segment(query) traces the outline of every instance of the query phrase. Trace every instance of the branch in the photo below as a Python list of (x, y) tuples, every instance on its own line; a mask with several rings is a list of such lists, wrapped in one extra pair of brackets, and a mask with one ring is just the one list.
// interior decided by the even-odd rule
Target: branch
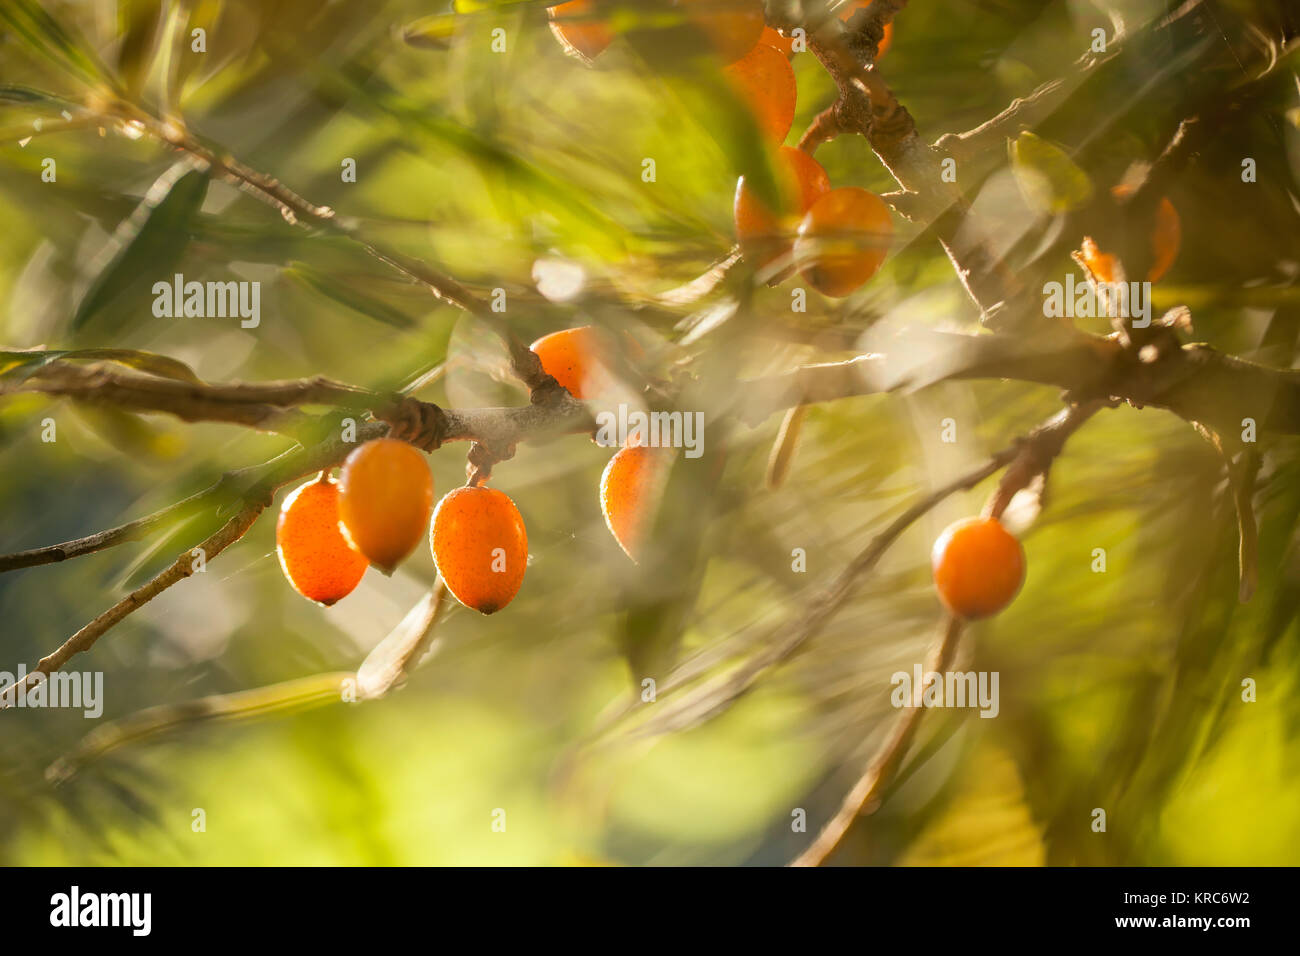
[(1300, 371), (1267, 367), (1225, 354), (1201, 343), (1179, 344), (1173, 329), (1153, 324), (1151, 330), (1168, 346), (1154, 350), (1155, 361), (1147, 361), (1139, 351), (1125, 349), (1116, 336), (1100, 336), (1071, 330), (1031, 337), (930, 332), (902, 334), (890, 342), (890, 352), (866, 354), (841, 362), (804, 366), (791, 371), (738, 383), (735, 414), (752, 426), (794, 405), (925, 386), (941, 380), (999, 378), (1056, 386), (1069, 392), (1076, 401), (1115, 398), (1137, 406), (1150, 405), (1165, 408), (1189, 421), (1202, 421), (1230, 434), (1240, 432), (1243, 418), (1252, 418), (1263, 428), (1275, 434), (1300, 434)]
[(309, 228), (314, 225), (357, 244), (381, 261), (428, 289), (435, 297), (468, 312), (487, 323), (506, 344), (514, 373), (533, 393), (560, 387), (542, 368), (539, 360), (489, 304), (453, 277), (423, 262), (363, 237), (355, 220), (340, 218), (332, 207), (313, 204), (273, 177), (256, 170), (227, 153), (219, 152), (191, 133), (179, 119), (163, 120), (137, 105), (120, 99), (104, 105), (103, 114), (133, 123), (150, 136), (192, 156), (208, 166), (213, 173), (260, 200), (276, 208), (287, 222)]
[(380, 699), (405, 679), (428, 650), (448, 592), (440, 579), (426, 596), (414, 606), (385, 639), (375, 646), (356, 672), (348, 671), (322, 673), (258, 688), (151, 707), (106, 724), (84, 736), (72, 751), (53, 762), (44, 773), (47, 780), (64, 784), (84, 766), (127, 744), (134, 744), (195, 723), (239, 721), (346, 700), (345, 690), (351, 682), (357, 702)]
[[(895, 210), (933, 226), (964, 287), (986, 322), (1006, 303), (1018, 301), (1026, 292), (1016, 275), (1002, 260), (976, 220), (971, 217), (969, 205), (955, 183), (944, 182), (940, 153), (921, 140), (914, 119), (872, 67), (878, 37), (871, 39), (874, 21), (870, 9), (852, 18), (853, 32), (847, 33), (836, 19), (809, 24), (809, 46), (838, 86), (839, 96), (831, 108), (834, 132), (859, 133), (868, 139), (873, 151), (903, 190), (893, 203)], [(809, 131), (811, 146), (833, 131), (824, 113)], [(895, 4), (876, 11), (880, 17), (893, 16)]]
[(1076, 89), (1101, 65), (1118, 56), (1126, 36), (1118, 31), (1106, 41), (1106, 53), (1086, 52), (1075, 61), (1066, 75), (1046, 81), (1024, 97), (1018, 97), (1000, 112), (975, 128), (962, 133), (946, 133), (934, 142), (933, 147), (957, 160), (959, 164), (986, 152), (1004, 152), (1007, 138), (1014, 139), (1022, 129), (1032, 129), (1053, 114)]
[(231, 423), (300, 438), (318, 423), (315, 418), (290, 409), (290, 405), (328, 405), (360, 410), (374, 408), (393, 400), (369, 391), (319, 378), (257, 384), (212, 385), (200, 381), (192, 382), (122, 371), (108, 364), (83, 365), (54, 359), (17, 382), (0, 382), (0, 397), (25, 391), (62, 396), (97, 405), (110, 405), (127, 411), (168, 413), (188, 422), (206, 421)]
[[(1079, 398), (1115, 398), (1135, 404), (1165, 407), (1189, 421), (1205, 422), (1228, 434), (1240, 430), (1242, 418), (1252, 418), (1268, 432), (1300, 435), (1300, 372), (1258, 365), (1196, 343), (1159, 349), (1156, 363), (1128, 353), (1115, 337), (1069, 332), (1038, 339), (952, 333), (911, 333), (897, 340), (893, 355), (870, 353), (839, 362), (812, 365), (739, 383), (731, 413), (753, 427), (775, 414), (800, 405), (923, 386), (946, 379), (1009, 379), (1059, 387)], [(389, 432), (429, 451), (448, 441), (475, 441), (497, 454), (522, 441), (591, 430), (589, 411), (565, 392), (549, 392), (545, 401), (514, 408), (451, 410), (409, 398), (386, 395), (322, 379), (256, 384), (217, 385), (184, 383), (120, 374), (114, 378), (140, 411), (146, 395), (154, 399), (152, 410), (173, 411), (169, 403), (177, 395), (191, 414), (202, 407), (218, 421), (264, 420), (269, 412), (258, 403), (288, 404), (329, 400), (357, 409), (368, 408), (382, 423), (368, 425), (370, 437)], [(147, 517), (90, 536), (0, 557), (0, 572), (57, 562), (142, 538), (171, 517), (214, 500), (227, 490), (245, 486), (256, 468), (230, 473), (209, 489)], [(287, 480), (312, 472), (297, 470)]]
[[(820, 866), (838, 846), (861, 814), (872, 811), (883, 788), (892, 779), (909, 747), (925, 711), (920, 698), (922, 687), (914, 686), (912, 705), (904, 709), (884, 743), (868, 764), (832, 819), (825, 825), (811, 845), (789, 865), (797, 867)], [(961, 619), (949, 616), (942, 637), (928, 657), (924, 673), (943, 672), (954, 657), (963, 627)]]
[[(389, 433), (429, 452), (450, 441), (472, 441), (498, 454), (524, 440), (538, 440), (560, 434), (589, 432), (594, 426), (587, 408), (562, 389), (546, 389), (542, 401), (519, 407), (446, 411), (435, 404), (397, 395), (380, 393), (320, 378), (278, 382), (217, 385), (185, 382), (119, 372), (105, 365), (79, 366), (54, 360), (22, 382), (0, 386), (0, 397), (21, 391), (45, 392), (133, 410), (171, 413), (185, 420), (226, 422), (285, 433), (301, 441), (335, 425), (332, 420), (307, 416), (285, 407), (300, 404), (324, 404), (356, 411), (370, 411), (377, 420), (360, 426), (357, 442)], [(59, 562), (144, 538), (166, 522), (219, 500), (247, 500), (252, 489), (269, 486), (271, 491), (292, 480), (339, 463), (354, 446), (334, 439), (315, 444), (313, 452), (297, 453), (225, 475), (213, 486), (155, 513), (111, 529), (61, 543), (0, 556), (0, 572)]]
[[(823, 828), (808, 849), (793, 861), (791, 866), (820, 866), (836, 848), (861, 815), (874, 811), (883, 790), (893, 778), (914, 737), (924, 712), (921, 702), (922, 686), (913, 687), (912, 706), (905, 708), (883, 744), (872, 758), (831, 819)], [(1011, 450), (999, 454), (1008, 466), (986, 510), (992, 517), (1000, 517), (1013, 496), (1040, 475), (1045, 476), (1069, 437), (1102, 406), (1098, 401), (1067, 407), (1018, 442)], [(947, 620), (943, 635), (928, 658), (924, 673), (944, 672), (954, 657), (963, 627), (963, 621), (951, 615)]]
[(13, 570), (59, 562), (110, 548), (120, 544), (143, 539), (159, 526), (188, 512), (195, 512), (218, 496), (230, 478), (229, 474), (207, 489), (150, 515), (108, 530), (57, 544), (0, 556), (0, 573)]
[[(951, 495), (972, 488), (1015, 459), (1020, 448), (1011, 446), (993, 455), (988, 461), (919, 499), (874, 537), (825, 590), (802, 608), (798, 618), (777, 631), (764, 641), (765, 649), (733, 671), (683, 697), (662, 706), (652, 719), (637, 730), (641, 736), (678, 731), (697, 725), (719, 714), (750, 690), (765, 672), (790, 658), (823, 630), (859, 588), (863, 580), (904, 531)], [(670, 676), (659, 688), (660, 697), (683, 685), (685, 678)]]
[[(70, 658), (92, 647), (101, 636), (127, 616), (174, 584), (196, 573), (192, 549), (183, 553), (171, 566), (88, 623), (53, 652), (40, 660), (35, 668), (21, 680), (16, 680), (0, 690), (0, 710), (14, 705), (20, 688), (29, 688), (63, 666)], [(261, 500), (246, 505), (222, 527), (198, 546), (208, 558), (217, 555), (243, 536), (271, 501), (268, 495)]]

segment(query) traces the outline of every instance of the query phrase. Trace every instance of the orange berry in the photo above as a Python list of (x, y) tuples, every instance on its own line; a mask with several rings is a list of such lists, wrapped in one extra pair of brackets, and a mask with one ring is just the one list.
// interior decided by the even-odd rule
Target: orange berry
[(819, 163), (805, 151), (784, 146), (779, 149), (774, 167), (781, 201), (779, 213), (773, 213), (747, 186), (743, 177), (738, 181), (734, 204), (736, 234), (745, 255), (758, 268), (789, 252), (799, 221), (818, 198), (830, 191), (829, 177)]
[(339, 486), (332, 478), (311, 480), (293, 491), (284, 501), (276, 525), (277, 554), (284, 574), (296, 591), (306, 598), (329, 607), (351, 592), (361, 580), (368, 565), (365, 558), (350, 547), (340, 531), (338, 514)]
[(815, 288), (827, 296), (846, 297), (875, 274), (885, 259), (894, 231), (887, 205), (875, 194), (859, 187), (844, 187), (831, 190), (820, 197), (809, 209), (799, 226), (794, 248), (795, 260), (804, 278)]
[(607, 48), (613, 39), (613, 32), (606, 21), (592, 18), (596, 11), (596, 0), (570, 0), (549, 8), (550, 28), (566, 53), (587, 62), (591, 61)]
[[(1167, 272), (1177, 257), (1181, 244), (1181, 221), (1176, 209), (1167, 197), (1162, 197), (1156, 209), (1151, 234), (1152, 263), (1147, 275), (1147, 281), (1156, 282)], [(1102, 252), (1090, 237), (1085, 237), (1080, 252), (1089, 269), (1098, 280), (1107, 283), (1115, 282), (1118, 278), (1115, 256)], [(1134, 186), (1121, 184), (1112, 188), (1111, 193), (1116, 199), (1122, 199), (1134, 192)]]
[(389, 573), (415, 549), (429, 520), (434, 490), (432, 476), (424, 455), (410, 444), (396, 439), (382, 438), (367, 442), (356, 449), (345, 459), (340, 478), (339, 514), (342, 531), (351, 545), (382, 571)]
[(773, 47), (759, 42), (750, 52), (724, 69), (740, 97), (749, 107), (759, 128), (765, 137), (778, 144), (784, 141), (793, 123), (797, 94), (795, 74), (788, 58)]
[(432, 552), (438, 571), (449, 590), (461, 603), (484, 614), (491, 614), (507, 606), (520, 589), (526, 568), (528, 553), (526, 529), (521, 515), (509, 496), (495, 489), (477, 486), (457, 488), (441, 499), (434, 513), (430, 539)]
[(615, 454), (605, 468), (600, 481), (600, 501), (607, 526), (622, 549), (637, 564), (643, 556), (645, 537), (650, 530), (673, 456), (673, 449), (630, 444)]
[(734, 62), (750, 52), (758, 42), (765, 24), (765, 18), (762, 0), (674, 0), (675, 4), (685, 9), (688, 19), (695, 29), (705, 35), (724, 62)]
[(788, 57), (793, 54), (793, 39), (784, 36), (772, 28), (765, 26), (760, 36), (760, 42), (776, 49)]
[(932, 567), (936, 588), (942, 601), (954, 615), (969, 619), (986, 617), (996, 613), (1008, 605), (1020, 590), (1025, 574), (1025, 559), (1022, 545), (997, 519), (978, 517), (960, 520), (947, 528), (936, 541), (932, 553)]
[(576, 398), (583, 400), (597, 396), (608, 390), (614, 383), (610, 370), (612, 353), (610, 339), (604, 331), (594, 326), (583, 326), (552, 333), (537, 339), (530, 348), (538, 355), (544, 370)]
[[(846, 23), (857, 11), (865, 9), (870, 6), (872, 0), (853, 0), (843, 7), (837, 15), (840, 20)], [(883, 35), (877, 49), (877, 59), (883, 57), (892, 43), (893, 23), (886, 23), (883, 29)]]

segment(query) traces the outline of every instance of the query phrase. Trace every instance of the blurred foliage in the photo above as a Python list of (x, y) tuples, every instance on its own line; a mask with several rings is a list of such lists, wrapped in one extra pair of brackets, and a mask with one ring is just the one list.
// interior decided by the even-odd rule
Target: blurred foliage
[[(119, 95), (357, 222), (359, 232), (447, 270), (478, 291), (505, 288), (521, 339), (585, 321), (631, 330), (668, 373), (694, 371), (706, 406), (721, 404), (737, 380), (827, 355), (809, 346), (830, 333), (866, 348), (902, 323), (972, 330), (978, 318), (931, 233), (898, 219), (898, 245), (880, 274), (854, 297), (790, 312), (790, 285), (753, 287), (740, 269), (694, 306), (668, 306), (659, 298), (729, 253), (735, 178), (769, 175), (756, 132), (707, 59), (654, 57), (618, 39), (591, 70), (561, 54), (539, 3), (475, 4), (306, 0), (6, 0), (0, 28), (0, 315), (5, 348), (145, 350), (174, 358), (210, 382), (319, 376), (391, 388), (441, 368), (418, 396), (457, 407), (521, 402), (489, 333), (343, 238), (296, 227), (223, 181), (198, 177), (164, 203), (141, 204), (159, 176), (181, 174), (175, 153), (124, 121), (78, 122), (79, 112)], [(832, 812), (892, 720), (888, 676), (921, 660), (939, 615), (928, 574), (928, 544), (949, 521), (978, 509), (990, 486), (953, 498), (907, 532), (828, 629), (727, 712), (692, 730), (645, 740), (616, 731), (592, 750), (583, 745), (633, 690), (624, 658), (656, 639), (683, 658), (745, 651), (790, 618), (915, 497), (970, 468), (1060, 407), (1054, 390), (1013, 382), (964, 382), (813, 407), (787, 484), (768, 492), (762, 472), (780, 418), (729, 434), (720, 468), (674, 485), (682, 538), (654, 577), (637, 574), (603, 528), (595, 488), (609, 453), (578, 437), (525, 447), (494, 474), (528, 521), (531, 566), (518, 599), (491, 619), (454, 607), (439, 624), (437, 651), (400, 691), (374, 703), (328, 705), (247, 725), (207, 724), (117, 750), (56, 787), (43, 773), (94, 725), (75, 711), (0, 712), (0, 863), (785, 863), (808, 843), (790, 816), (803, 807), (811, 832)], [(1294, 439), (1267, 442), (1258, 495), (1260, 588), (1248, 606), (1236, 603), (1236, 528), (1221, 461), (1187, 424), (1157, 410), (1106, 410), (1072, 439), (1054, 470), (1046, 509), (1026, 537), (1029, 579), (1011, 610), (971, 631), (961, 666), (1000, 672), (1000, 716), (934, 712), (882, 809), (852, 832), (839, 863), (1296, 864), (1300, 838), (1299, 457)], [(104, 671), (106, 721), (150, 707), (355, 667), (426, 591), (435, 574), (427, 550), (325, 611), (294, 595), (278, 570), (270, 515), (209, 567), (131, 616), (70, 667)], [(1226, 351), (1291, 368), (1300, 332), (1297, 91), (1293, 56), (1180, 177), (1169, 195), (1183, 218), (1183, 251), (1156, 293), (1156, 308), (1190, 304), (1199, 337)], [(286, 448), (276, 436), (23, 396), (0, 403), (0, 552), (74, 538), (149, 513)], [(970, 193), (1018, 268), (1060, 275), (1074, 268), (1061, 210), (1155, 158), (1216, 69), (1229, 70), (1273, 5), (1262, 2), (1215, 3), (1175, 49), (1133, 48), (1085, 82), (1018, 152), (1049, 156), (1072, 199), (1029, 208), (1003, 148)], [(1112, 7), (1132, 27), (1167, 12), (1160, 0), (953, 0), (905, 7), (880, 70), (929, 140), (975, 126), (1076, 59)], [(150, 541), (0, 577), (0, 671), (32, 663), (212, 527), (201, 515)], [(261, 281), (262, 321), (155, 318), (134, 277)], [(839, 137), (818, 152), (835, 185), (895, 188), (861, 137)], [(812, 54), (799, 54), (796, 138), (835, 92)], [(582, 292), (562, 305), (538, 295), (533, 264), (548, 256), (582, 267)], [(430, 456), (440, 494), (465, 480), (461, 445)], [(1241, 182), (1241, 157), (1258, 159), (1258, 183)], [(1108, 833), (1091, 832), (1092, 808), (1107, 808)], [(959, 423), (956, 443), (938, 440), (944, 418)], [(807, 573), (791, 571), (791, 549), (807, 550)], [(1258, 682), (1258, 703), (1240, 701), (1245, 677)], [(57, 420), (58, 441), (40, 441), (43, 418)], [(1093, 573), (1093, 548), (1107, 550), (1106, 573)], [(22, 369), (21, 353), (4, 351), (0, 368)], [(56, 161), (57, 182), (41, 182), (43, 159)], [(191, 832), (193, 809), (206, 811), (206, 833)], [(656, 159), (656, 182), (641, 181), (644, 158)]]

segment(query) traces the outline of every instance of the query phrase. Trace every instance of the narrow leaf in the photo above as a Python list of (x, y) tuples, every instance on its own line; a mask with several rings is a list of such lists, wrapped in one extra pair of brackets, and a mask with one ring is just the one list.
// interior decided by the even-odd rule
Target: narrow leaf
[(186, 159), (174, 165), (155, 181), (134, 211), (118, 227), (91, 269), (95, 277), (81, 301), (72, 321), (73, 330), (78, 330), (105, 305), (145, 274), (165, 278), (180, 258), (188, 242), (191, 221), (202, 206), (209, 182), (208, 171), (198, 169)]

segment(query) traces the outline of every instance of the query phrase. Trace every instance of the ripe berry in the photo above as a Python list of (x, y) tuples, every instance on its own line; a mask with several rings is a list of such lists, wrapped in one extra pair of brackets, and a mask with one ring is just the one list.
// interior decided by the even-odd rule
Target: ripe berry
[(340, 478), (339, 515), (342, 529), (350, 544), (383, 572), (389, 573), (415, 549), (429, 520), (433, 496), (433, 479), (424, 455), (408, 443), (390, 438), (380, 438), (365, 443), (353, 451), (344, 462)]
[(593, 18), (597, 8), (596, 0), (570, 0), (549, 8), (550, 28), (566, 53), (589, 63), (607, 48), (613, 39), (613, 32), (606, 21)]
[[(1166, 273), (1176, 258), (1181, 245), (1181, 221), (1176, 209), (1168, 199), (1163, 196), (1156, 209), (1151, 234), (1152, 263), (1147, 275), (1147, 281), (1156, 282)], [(1085, 237), (1081, 250), (1082, 257), (1093, 274), (1100, 282), (1110, 283), (1118, 280), (1115, 256), (1102, 251), (1091, 238)], [(1134, 187), (1122, 184), (1111, 189), (1112, 195), (1121, 200), (1133, 192)]]
[(830, 181), (825, 171), (810, 154), (792, 147), (780, 147), (774, 166), (780, 198), (780, 210), (776, 213), (769, 209), (746, 184), (744, 176), (738, 181), (734, 205), (736, 235), (745, 256), (758, 268), (789, 252), (799, 221), (818, 198), (830, 191)]
[(793, 39), (784, 36), (772, 28), (765, 26), (760, 36), (760, 42), (776, 49), (788, 57), (793, 54)]
[(623, 550), (637, 564), (643, 556), (645, 537), (651, 526), (673, 457), (673, 449), (630, 444), (617, 452), (606, 466), (600, 481), (600, 501), (607, 526)]
[(1008, 605), (1020, 589), (1025, 573), (1025, 559), (1021, 543), (994, 518), (967, 518), (952, 524), (936, 540), (932, 553), (932, 564), (935, 584), (940, 598), (953, 614), (968, 619), (990, 616)]
[[(837, 15), (841, 21), (847, 23), (856, 12), (865, 9), (871, 5), (871, 0), (854, 0), (844, 6)], [(885, 54), (892, 42), (893, 25), (892, 22), (884, 25), (882, 38), (878, 46), (877, 55), (877, 60)]]
[(608, 390), (614, 383), (610, 370), (612, 353), (610, 337), (601, 329), (590, 325), (555, 332), (537, 339), (531, 346), (532, 351), (538, 355), (544, 370), (576, 398), (583, 400), (595, 397)]
[(338, 511), (339, 485), (331, 478), (311, 480), (293, 491), (284, 501), (276, 525), (277, 552), (283, 572), (296, 591), (310, 600), (328, 607), (349, 594), (359, 583), (368, 565), (365, 558), (350, 547), (340, 532)]
[(508, 605), (520, 588), (526, 568), (528, 553), (526, 529), (522, 517), (512, 500), (505, 493), (486, 487), (460, 487), (447, 494), (438, 504), (433, 517), (431, 548), (439, 573), (451, 593), (463, 604), (484, 614), (492, 614)]
[(892, 222), (887, 205), (875, 194), (857, 187), (842, 187), (827, 192), (812, 205), (800, 223), (794, 247), (795, 260), (804, 278), (815, 288), (827, 296), (846, 297), (875, 274), (885, 259), (893, 232)]
[(772, 46), (759, 42), (742, 58), (724, 69), (743, 101), (748, 105), (760, 130), (766, 138), (778, 144), (783, 143), (794, 120), (797, 92), (795, 75), (788, 58)]

